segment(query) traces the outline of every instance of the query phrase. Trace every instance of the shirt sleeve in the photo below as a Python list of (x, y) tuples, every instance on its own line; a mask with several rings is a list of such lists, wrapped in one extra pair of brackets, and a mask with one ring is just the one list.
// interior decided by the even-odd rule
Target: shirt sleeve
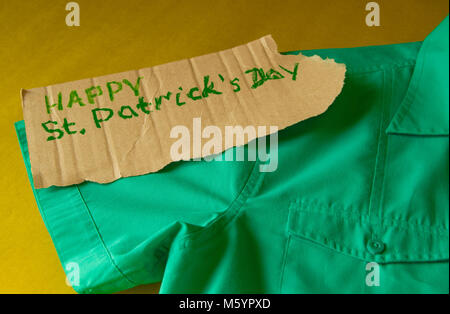
[(224, 214), (243, 189), (255, 165), (255, 161), (209, 161), (193, 161), (172, 163), (159, 172), (135, 177), (123, 178), (108, 184), (90, 182), (64, 187), (52, 187), (41, 189), (35, 189), (32, 181), (24, 121), (19, 121), (15, 126), (31, 186), (42, 217), (51, 237), (67, 276), (76, 291), (82, 293), (108, 293), (127, 289), (137, 285), (160, 281), (163, 275), (165, 264), (172, 246), (185, 235), (200, 229), (211, 227), (220, 216)]

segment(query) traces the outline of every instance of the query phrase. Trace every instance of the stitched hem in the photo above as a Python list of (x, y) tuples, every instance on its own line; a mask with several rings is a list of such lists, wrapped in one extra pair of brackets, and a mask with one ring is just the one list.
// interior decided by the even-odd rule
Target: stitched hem
[(77, 186), (60, 187), (56, 188), (52, 187), (45, 189), (35, 189), (32, 177), (25, 129), (23, 120), (15, 123), (15, 127), (27, 172), (39, 210), (53, 242), (61, 263), (66, 273), (72, 270), (65, 269), (69, 263), (75, 263), (79, 266), (80, 285), (72, 288), (79, 293), (106, 293), (118, 291), (130, 288), (136, 285), (119, 268), (114, 261), (110, 252), (102, 240), (91, 214), (85, 203)]

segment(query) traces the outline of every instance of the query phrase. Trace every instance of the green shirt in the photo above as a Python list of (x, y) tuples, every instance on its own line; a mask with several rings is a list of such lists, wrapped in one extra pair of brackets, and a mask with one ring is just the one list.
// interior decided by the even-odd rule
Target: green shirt
[[(302, 51), (305, 55), (321, 55), (346, 64), (348, 69), (343, 90), (331, 107), (322, 115), (297, 124), (279, 132), (278, 170), (271, 172), (259, 172), (259, 162), (246, 161), (180, 162), (171, 164), (158, 173), (122, 179), (109, 184), (85, 183), (67, 187), (56, 187), (34, 190), (38, 205), (66, 272), (72, 277), (75, 264), (80, 276), (74, 287), (80, 293), (112, 292), (162, 280), (161, 293), (449, 293), (449, 41), (448, 18), (423, 42), (357, 48)], [(24, 124), (22, 120), (15, 124), (28, 173), (30, 168)]]

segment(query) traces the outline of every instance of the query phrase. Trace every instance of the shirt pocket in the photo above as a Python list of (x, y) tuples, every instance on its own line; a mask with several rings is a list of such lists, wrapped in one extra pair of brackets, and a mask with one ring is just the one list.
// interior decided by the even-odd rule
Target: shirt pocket
[[(287, 239), (284, 256), (280, 287), (281, 293), (365, 293), (373, 291), (393, 292), (412, 291), (415, 284), (426, 286), (441, 286), (443, 279), (448, 290), (448, 248), (449, 242), (448, 229), (432, 228), (411, 225), (399, 220), (383, 219), (381, 226), (351, 206), (346, 207), (336, 203), (330, 204), (315, 201), (295, 200), (290, 202), (287, 226)], [(368, 269), (377, 264), (384, 272), (384, 284), (377, 288), (373, 288), (367, 283)], [(442, 278), (441, 272), (447, 268), (447, 280)], [(372, 231), (376, 228), (380, 236), (374, 237)]]

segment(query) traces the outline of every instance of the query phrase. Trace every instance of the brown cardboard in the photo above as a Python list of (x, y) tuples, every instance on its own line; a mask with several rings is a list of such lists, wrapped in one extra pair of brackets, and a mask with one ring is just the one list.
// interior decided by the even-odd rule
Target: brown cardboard
[[(323, 113), (332, 103), (343, 87), (346, 67), (329, 59), (323, 60), (317, 56), (310, 57), (278, 54), (275, 42), (270, 35), (257, 40), (228, 50), (148, 68), (26, 90), (22, 90), (22, 101), (34, 184), (36, 188), (71, 185), (86, 181), (105, 183), (124, 177), (140, 175), (158, 171), (171, 162), (170, 147), (178, 139), (169, 137), (173, 126), (184, 125), (191, 129), (194, 118), (200, 117), (203, 126), (214, 125), (224, 130), (225, 126), (277, 126), (279, 130), (306, 119)], [(201, 150), (191, 149), (190, 158), (202, 157)], [(224, 144), (222, 151), (234, 145)], [(100, 119), (106, 119), (113, 112), (109, 120), (101, 122)], [(261, 75), (268, 79), (261, 82)], [(247, 138), (246, 143), (254, 138)]]

